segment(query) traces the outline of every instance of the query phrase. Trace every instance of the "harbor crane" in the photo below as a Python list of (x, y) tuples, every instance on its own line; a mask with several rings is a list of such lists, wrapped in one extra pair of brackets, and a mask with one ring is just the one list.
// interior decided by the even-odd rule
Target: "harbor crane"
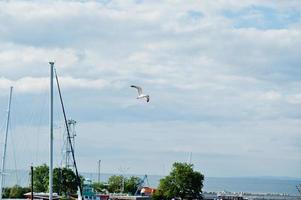
[(296, 187), (300, 194), (301, 196), (301, 184), (299, 185), (296, 186)]
[(144, 175), (143, 179), (139, 182), (138, 187), (135, 193), (135, 196), (138, 196), (136, 195), (141, 194), (141, 189), (142, 189), (145, 182), (146, 180), (147, 184), (147, 186), (148, 184), (149, 186), (148, 179), (147, 175)]

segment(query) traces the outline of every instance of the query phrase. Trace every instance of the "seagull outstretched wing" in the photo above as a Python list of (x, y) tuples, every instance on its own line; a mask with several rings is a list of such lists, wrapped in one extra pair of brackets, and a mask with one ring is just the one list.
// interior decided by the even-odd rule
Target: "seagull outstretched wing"
[(131, 86), (131, 87), (136, 88), (138, 91), (138, 95), (141, 95), (142, 93), (142, 88), (138, 86), (132, 85)]

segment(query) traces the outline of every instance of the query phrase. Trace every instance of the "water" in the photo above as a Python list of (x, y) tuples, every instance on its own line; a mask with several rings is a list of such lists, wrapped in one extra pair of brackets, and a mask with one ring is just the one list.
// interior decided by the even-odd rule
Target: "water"
[[(203, 191), (216, 192), (221, 191), (238, 192), (261, 193), (273, 193), (295, 195), (299, 195), (298, 191), (296, 187), (297, 185), (301, 184), (301, 179), (283, 178), (265, 178), (261, 177), (257, 178), (232, 178), (210, 177), (205, 177), (204, 186)], [(164, 176), (152, 175), (148, 175), (148, 182), (151, 187), (157, 187), (159, 184), (159, 180)], [(85, 173), (84, 172), (84, 176), (96, 181), (97, 181), (97, 174)], [(101, 181), (106, 181), (112, 174), (101, 174)], [(142, 178), (144, 175), (137, 175)]]
[(204, 191), (222, 191), (224, 190), (234, 192), (239, 192), (262, 193), (283, 193), (293, 195), (298, 195), (298, 191), (296, 185), (301, 184), (301, 179), (293, 179), (271, 178), (217, 178), (209, 177), (205, 179), (204, 186)]
[[(301, 184), (301, 179), (285, 178), (231, 178), (209, 177), (205, 177), (204, 186), (204, 191), (216, 192), (220, 191), (239, 192), (262, 193), (280, 193), (292, 195), (299, 195), (296, 185)], [(17, 181), (15, 172), (10, 172), (8, 176), (6, 176), (5, 186), (12, 186), (16, 184), (16, 183), (22, 186), (29, 186), (29, 172), (25, 170), (17, 172), (18, 181)], [(152, 175), (148, 175), (149, 186), (154, 187), (158, 187), (159, 181), (163, 176)], [(81, 173), (84, 177), (92, 179), (94, 181), (98, 181), (98, 175), (95, 173)], [(109, 177), (114, 174), (101, 174), (100, 179), (102, 181), (107, 181)], [(142, 178), (145, 175), (136, 175)], [(126, 176), (131, 176), (130, 174)]]

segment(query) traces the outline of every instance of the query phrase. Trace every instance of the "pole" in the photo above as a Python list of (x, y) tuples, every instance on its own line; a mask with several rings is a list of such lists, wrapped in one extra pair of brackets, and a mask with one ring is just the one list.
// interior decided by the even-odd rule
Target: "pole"
[(189, 155), (189, 164), (192, 164), (192, 152), (190, 152)]
[(124, 176), (121, 178), (123, 178), (122, 181), (122, 188), (121, 192), (123, 195), (124, 191), (124, 185), (125, 179), (124, 181)]
[(50, 66), (50, 116), (49, 120), (50, 128), (50, 143), (49, 148), (50, 152), (49, 165), (49, 200), (52, 200), (53, 198), (53, 82), (54, 62), (49, 62)]
[(4, 181), (5, 165), (5, 161), (7, 145), (8, 129), (9, 131), (10, 117), (11, 103), (13, 87), (10, 87), (10, 92), (8, 104), (7, 118), (6, 125), (5, 138), (4, 142), (4, 146), (2, 158), (2, 164), (0, 180), (0, 200), (2, 200), (2, 189)]
[(61, 103), (64, 119), (67, 132), (68, 136), (69, 143), (72, 155), (73, 160), (73, 164), (74, 166), (77, 179), (77, 181), (79, 192), (79, 197), (78, 199), (82, 200), (82, 191), (81, 182), (77, 167), (75, 158), (74, 151), (72, 143), (70, 136), (70, 133), (68, 125), (67, 118), (64, 105), (60, 88), (60, 86), (57, 74), (56, 72), (56, 79), (59, 95)]
[(33, 172), (33, 166), (31, 166), (31, 200), (33, 200), (34, 196), (33, 198), (33, 175), (34, 177)]
[(124, 168), (120, 167), (119, 171), (120, 170), (122, 174), (122, 178), (124, 179), (122, 179), (121, 192), (124, 193), (125, 181), (125, 174), (129, 169), (129, 167)]
[(100, 168), (101, 160), (99, 160), (98, 163), (98, 183), (100, 183)]

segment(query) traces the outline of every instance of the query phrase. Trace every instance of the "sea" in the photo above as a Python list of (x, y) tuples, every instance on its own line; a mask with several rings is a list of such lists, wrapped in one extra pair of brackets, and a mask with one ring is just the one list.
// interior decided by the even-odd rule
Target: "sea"
[[(300, 195), (296, 187), (296, 186), (301, 184), (301, 178), (279, 177), (205, 177), (203, 191), (210, 192), (220, 192), (224, 191), (231, 192), (240, 192), (262, 194), (282, 194), (293, 195), (295, 196)], [(5, 186), (12, 186), (16, 184), (23, 186), (28, 186), (30, 182), (29, 171), (23, 170), (16, 171), (10, 171), (5, 179)], [(160, 179), (164, 177), (160, 175), (147, 175), (147, 180), (145, 184), (151, 187), (158, 187)], [(98, 174), (94, 173), (87, 173), (85, 172), (80, 174), (87, 178), (91, 179), (93, 181), (98, 181)], [(106, 182), (110, 176), (115, 174), (106, 174), (102, 173), (100, 176), (100, 181)], [(143, 178), (145, 175), (134, 175)], [(133, 176), (132, 174), (127, 174), (126, 177)], [(120, 175), (119, 173), (114, 175)]]

